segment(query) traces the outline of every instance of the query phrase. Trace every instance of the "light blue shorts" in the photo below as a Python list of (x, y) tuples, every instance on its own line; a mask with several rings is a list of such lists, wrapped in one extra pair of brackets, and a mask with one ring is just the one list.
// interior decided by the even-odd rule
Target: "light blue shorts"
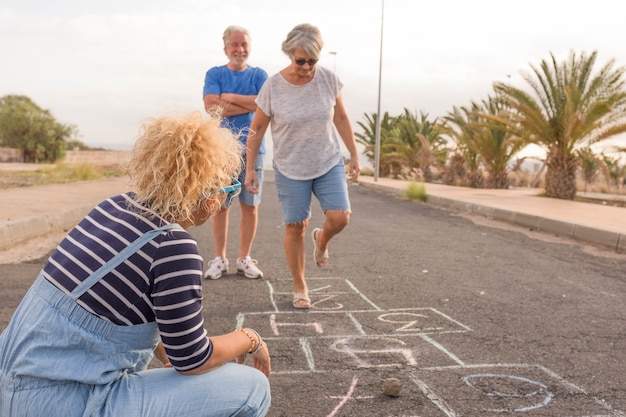
[(245, 163), (245, 154), (243, 157), (243, 167), (238, 179), (242, 184), (241, 191), (238, 197), (240, 203), (250, 206), (256, 206), (260, 205), (261, 201), (263, 179), (264, 169), (264, 154), (258, 154), (255, 163), (255, 170), (257, 175), (258, 181), (258, 194), (253, 194), (247, 191), (246, 187), (244, 186), (246, 170)]
[(332, 210), (351, 211), (345, 167), (342, 159), (338, 164), (325, 174), (317, 178), (309, 180), (298, 180), (290, 179), (281, 174), (274, 165), (276, 187), (283, 214), (283, 221), (287, 224), (293, 224), (308, 220), (311, 216), (311, 197), (313, 193), (318, 200), (323, 211)]

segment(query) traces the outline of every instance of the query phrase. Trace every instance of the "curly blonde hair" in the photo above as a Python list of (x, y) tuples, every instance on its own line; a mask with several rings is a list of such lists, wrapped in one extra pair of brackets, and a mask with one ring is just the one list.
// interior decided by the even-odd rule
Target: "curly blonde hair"
[(242, 147), (235, 134), (226, 128), (221, 126), (219, 117), (206, 117), (202, 112), (193, 112), (188, 114), (147, 119), (142, 125), (139, 136), (134, 146), (128, 169), (132, 187), (136, 194), (136, 201), (147, 208), (152, 213), (172, 222), (191, 220), (194, 212), (204, 203), (203, 198), (214, 201), (215, 212), (221, 205), (217, 191), (231, 184), (233, 179), (239, 175), (242, 165)]

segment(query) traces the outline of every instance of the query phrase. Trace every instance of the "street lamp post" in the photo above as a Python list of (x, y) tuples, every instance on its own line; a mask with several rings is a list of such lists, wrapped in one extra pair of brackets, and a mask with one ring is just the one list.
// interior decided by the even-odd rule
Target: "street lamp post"
[(381, 20), (380, 39), (379, 65), (378, 84), (378, 93), (377, 116), (376, 122), (375, 143), (374, 181), (377, 182), (379, 177), (380, 165), (381, 119), (381, 91), (382, 69), (383, 45), (383, 33), (384, 11), (384, 0), (382, 0)]
[(337, 52), (335, 51), (329, 51), (331, 52), (327, 52), (331, 55), (333, 55), (334, 59), (333, 64), (333, 72), (336, 73), (337, 56)]

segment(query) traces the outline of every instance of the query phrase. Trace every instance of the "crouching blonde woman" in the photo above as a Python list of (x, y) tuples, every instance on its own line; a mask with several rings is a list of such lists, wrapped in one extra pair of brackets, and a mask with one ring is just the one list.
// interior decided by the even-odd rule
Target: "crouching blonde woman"
[[(129, 170), (133, 192), (112, 196), (95, 207), (66, 237), (52, 254), (0, 336), (0, 415), (4, 417), (63, 416), (142, 416), (159, 417), (264, 416), (270, 405), (270, 356), (266, 345), (253, 329), (235, 329), (227, 334), (208, 336), (202, 313), (202, 262), (195, 239), (185, 229), (201, 225), (237, 194), (241, 186), (236, 180), (241, 163), (239, 143), (228, 129), (220, 127), (219, 121), (193, 112), (187, 115), (162, 117), (146, 121), (135, 144)], [(146, 369), (154, 354), (165, 364), (164, 368)], [(243, 365), (245, 354), (252, 355), (252, 366)]]

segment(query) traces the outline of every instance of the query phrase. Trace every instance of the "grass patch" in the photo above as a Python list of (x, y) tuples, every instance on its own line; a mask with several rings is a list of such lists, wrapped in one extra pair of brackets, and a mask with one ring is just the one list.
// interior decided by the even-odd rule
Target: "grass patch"
[(426, 201), (427, 195), (425, 187), (423, 183), (410, 182), (405, 192), (405, 197), (412, 201), (416, 200), (424, 202)]
[(0, 189), (62, 183), (93, 180), (108, 178), (126, 176), (126, 171), (120, 166), (96, 166), (84, 164), (75, 165), (55, 164), (57, 165), (47, 166), (34, 170), (8, 170), (6, 171), (0, 170)]

